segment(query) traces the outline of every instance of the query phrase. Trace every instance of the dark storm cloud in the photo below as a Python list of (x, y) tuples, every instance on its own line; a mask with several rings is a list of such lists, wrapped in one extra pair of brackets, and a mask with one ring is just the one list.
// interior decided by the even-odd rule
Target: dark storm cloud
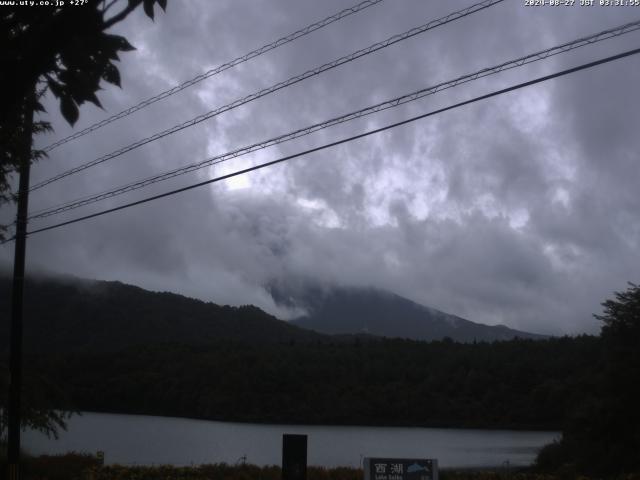
[[(549, 333), (596, 331), (591, 314), (600, 310), (599, 302), (638, 277), (640, 251), (638, 126), (638, 60), (633, 58), (480, 103), (234, 180), (30, 238), (28, 268), (60, 271), (93, 278), (118, 279), (155, 289), (176, 291), (221, 303), (253, 303), (283, 317), (296, 314), (274, 304), (264, 287), (275, 280), (310, 279), (328, 284), (377, 286), (472, 320)], [(422, 35), (306, 81), (144, 147), (33, 194), (32, 209), (49, 206), (214, 155), (629, 21), (630, 8), (525, 8), (522, 1), (511, 1)], [(174, 2), (153, 24), (140, 12), (118, 28), (139, 50), (122, 58), (123, 90), (107, 88), (99, 97), (110, 114), (352, 4), (346, 1), (264, 1), (254, 2)], [(398, 2), (387, 1), (207, 81), (59, 149), (33, 169), (35, 182), (326, 62), (471, 4), (467, 1), (431, 2), (407, 0)], [(331, 129), (142, 191), (75, 212), (90, 212), (332, 141), (537, 76), (625, 50), (640, 38), (633, 34), (440, 93), (408, 105)], [(58, 138), (74, 131), (60, 120), (54, 101), (47, 102)], [(103, 118), (104, 113), (90, 106), (82, 110), (79, 128)], [(7, 265), (12, 252), (6, 245), (0, 252)]]

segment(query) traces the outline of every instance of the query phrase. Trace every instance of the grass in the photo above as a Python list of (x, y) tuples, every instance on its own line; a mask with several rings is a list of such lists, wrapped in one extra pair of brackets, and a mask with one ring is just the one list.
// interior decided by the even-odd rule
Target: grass
[[(187, 467), (163, 466), (125, 466), (117, 465), (101, 466), (97, 458), (89, 454), (71, 452), (63, 455), (24, 456), (24, 480), (281, 480), (281, 469), (277, 466), (260, 467), (248, 464), (244, 465), (212, 464)], [(592, 480), (587, 478), (564, 474), (555, 475), (543, 474), (525, 470), (517, 471), (501, 471), (445, 470), (440, 472), (440, 480)], [(363, 480), (363, 470), (344, 467), (334, 468), (309, 467), (307, 471), (307, 480)], [(6, 474), (6, 445), (0, 444), (0, 461), (1, 466), (0, 480), (4, 479)], [(640, 473), (617, 477), (615, 480), (640, 480)]]

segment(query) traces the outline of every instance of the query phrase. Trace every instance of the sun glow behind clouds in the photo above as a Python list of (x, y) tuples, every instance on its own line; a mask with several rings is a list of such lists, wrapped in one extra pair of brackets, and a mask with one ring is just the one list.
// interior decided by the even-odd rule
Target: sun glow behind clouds
[(329, 208), (326, 202), (319, 200), (314, 200), (302, 198), (297, 198), (296, 203), (308, 214), (308, 218), (312, 220), (317, 225), (326, 228), (332, 229), (337, 228), (341, 228), (343, 225), (336, 212)]
[[(29, 256), (33, 265), (93, 278), (108, 277), (179, 292), (222, 303), (253, 303), (272, 309), (262, 289), (263, 281), (279, 275), (324, 276), (360, 286), (376, 282), (378, 286), (471, 319), (557, 333), (584, 331), (602, 299), (637, 275), (640, 239), (636, 188), (639, 170), (634, 168), (639, 137), (632, 130), (638, 124), (637, 89), (605, 87), (638, 83), (633, 61), (621, 62), (512, 93), (348, 144), (244, 175), (167, 200), (91, 223), (30, 238)], [(626, 10), (578, 9), (571, 13), (524, 8), (519, 2), (505, 2), (494, 11), (450, 25), (237, 108), (137, 152), (137, 161), (112, 162), (104, 177), (117, 185), (220, 154), (443, 80), (627, 22)], [(247, 9), (244, 3), (191, 0), (188, 8), (170, 9), (152, 24), (142, 13), (120, 31), (139, 49), (122, 58), (123, 90), (111, 87), (98, 95), (110, 114), (219, 64), (340, 8), (336, 2), (266, 2), (270, 8)], [(37, 177), (57, 174), (61, 164), (130, 142), (196, 116), (416, 24), (417, 20), (433, 18), (436, 6), (443, 15), (454, 8), (446, 2), (405, 2), (401, 8), (385, 2), (363, 15), (349, 18), (349, 29), (339, 23), (262, 57), (216, 76), (105, 129), (109, 137), (88, 136), (33, 167)], [(626, 50), (637, 34), (601, 43), (600, 51), (587, 47), (574, 57), (559, 55), (552, 61), (466, 85), (396, 109), (204, 169), (178, 180), (177, 186), (206, 180), (387, 124), (535, 76)], [(90, 193), (96, 188), (94, 175), (77, 175), (74, 197)], [(65, 192), (54, 187), (38, 192), (43, 206), (61, 203)], [(56, 134), (71, 133), (69, 126), (53, 115)], [(90, 108), (82, 110), (81, 122), (101, 120)], [(149, 256), (149, 244), (162, 238), (162, 253)], [(522, 296), (517, 274), (530, 279)], [(8, 247), (0, 251), (9, 266), (12, 253)]]

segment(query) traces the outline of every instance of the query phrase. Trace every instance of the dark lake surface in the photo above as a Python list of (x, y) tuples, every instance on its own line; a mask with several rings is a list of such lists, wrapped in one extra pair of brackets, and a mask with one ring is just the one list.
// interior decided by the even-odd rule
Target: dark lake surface
[(308, 434), (308, 464), (327, 467), (342, 466), (359, 467), (362, 457), (402, 457), (437, 458), (441, 467), (501, 467), (507, 462), (512, 466), (523, 466), (532, 463), (538, 450), (560, 436), (558, 432), (382, 427), (303, 426), (245, 424), (149, 416), (85, 413), (70, 419), (68, 432), (61, 432), (59, 440), (51, 440), (36, 432), (26, 432), (23, 436), (23, 445), (28, 452), (35, 454), (51, 453), (104, 451), (106, 464), (142, 465), (163, 464), (183, 465), (226, 462), (233, 465), (245, 456), (247, 463), (259, 465), (279, 465), (281, 461), (282, 434), (287, 433)]

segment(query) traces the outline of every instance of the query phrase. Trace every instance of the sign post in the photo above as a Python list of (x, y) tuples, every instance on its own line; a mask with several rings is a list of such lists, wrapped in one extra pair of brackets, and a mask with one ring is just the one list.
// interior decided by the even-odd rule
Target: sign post
[(282, 480), (306, 480), (307, 476), (307, 435), (283, 434), (282, 464)]
[(438, 465), (436, 459), (412, 459), (390, 458), (376, 458), (364, 457), (364, 480), (438, 480)]

